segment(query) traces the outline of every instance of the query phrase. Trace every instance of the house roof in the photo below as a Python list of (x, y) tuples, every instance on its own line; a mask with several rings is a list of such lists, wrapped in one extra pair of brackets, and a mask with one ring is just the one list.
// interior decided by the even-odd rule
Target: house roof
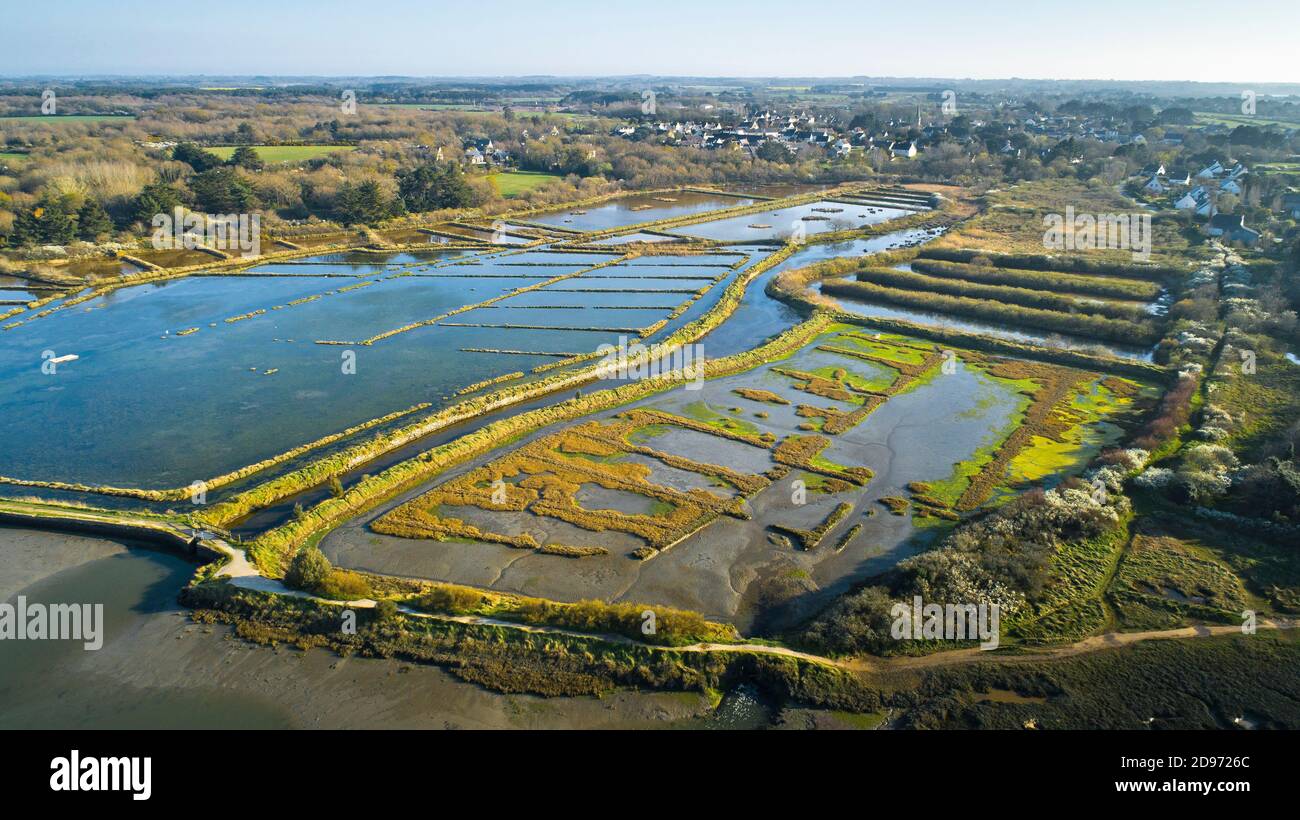
[(1214, 215), (1210, 218), (1209, 225), (1214, 228), (1225, 230), (1232, 230), (1244, 227), (1244, 216), (1220, 213)]

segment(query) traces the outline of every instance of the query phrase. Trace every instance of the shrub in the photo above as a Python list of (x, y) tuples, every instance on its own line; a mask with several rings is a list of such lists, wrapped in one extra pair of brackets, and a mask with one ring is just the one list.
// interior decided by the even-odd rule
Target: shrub
[(397, 604), (391, 600), (386, 599), (377, 602), (374, 612), (375, 620), (379, 623), (386, 623), (390, 622), (396, 618), (399, 612)]
[(466, 587), (447, 585), (438, 585), (426, 592), (417, 602), (420, 609), (457, 614), (473, 613), (483, 606), (487, 599), (480, 591)]
[(322, 597), (337, 600), (349, 601), (362, 599), (370, 597), (372, 593), (369, 582), (361, 574), (351, 571), (338, 569), (334, 569), (329, 571), (325, 578), (317, 587), (315, 591)]
[(308, 547), (299, 551), (294, 557), (284, 577), (284, 584), (290, 588), (308, 591), (315, 591), (326, 580), (332, 569), (330, 562), (317, 547)]

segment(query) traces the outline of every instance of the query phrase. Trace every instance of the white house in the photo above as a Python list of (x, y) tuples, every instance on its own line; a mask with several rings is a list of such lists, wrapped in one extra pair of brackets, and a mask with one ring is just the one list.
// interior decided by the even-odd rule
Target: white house
[(892, 157), (902, 156), (908, 158), (914, 158), (918, 153), (915, 141), (907, 142), (895, 142), (891, 144), (889, 150)]
[(1144, 190), (1153, 194), (1159, 194), (1164, 192), (1165, 188), (1158, 175), (1152, 175), (1148, 181), (1143, 187)]
[(1216, 178), (1224, 172), (1224, 168), (1218, 160), (1214, 161), (1195, 176), (1200, 179), (1211, 179)]
[(1215, 206), (1204, 186), (1197, 186), (1175, 201), (1174, 207), (1181, 210), (1190, 210), (1199, 216), (1212, 216), (1215, 212)]

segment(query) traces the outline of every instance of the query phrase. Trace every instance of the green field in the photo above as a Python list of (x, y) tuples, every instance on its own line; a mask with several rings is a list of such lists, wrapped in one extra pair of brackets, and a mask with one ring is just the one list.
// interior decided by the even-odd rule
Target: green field
[(379, 103), (378, 106), (415, 110), (450, 111), (487, 113), (491, 110), (478, 105), (470, 104), (436, 103)]
[(22, 153), (0, 152), (0, 165), (7, 165), (11, 167), (15, 167), (26, 161), (27, 155)]
[(1223, 114), (1208, 112), (1195, 112), (1195, 119), (1197, 124), (1216, 124), (1228, 126), (1246, 125), (1251, 126), (1268, 126), (1297, 127), (1299, 122), (1281, 120), (1258, 116), (1250, 116), (1234, 114)]
[(512, 171), (493, 174), (488, 177), (492, 184), (503, 197), (512, 198), (537, 188), (552, 180), (561, 178), (557, 175), (543, 172), (525, 171)]
[[(264, 162), (269, 164), (301, 162), (322, 157), (335, 152), (355, 150), (355, 146), (323, 145), (302, 145), (274, 146), (258, 145), (253, 147)], [(232, 146), (207, 148), (206, 150), (227, 161), (237, 149)]]
[(47, 123), (58, 122), (90, 122), (135, 120), (135, 115), (20, 115), (18, 116), (6, 116), (0, 117), (0, 121), (15, 122), (43, 122)]

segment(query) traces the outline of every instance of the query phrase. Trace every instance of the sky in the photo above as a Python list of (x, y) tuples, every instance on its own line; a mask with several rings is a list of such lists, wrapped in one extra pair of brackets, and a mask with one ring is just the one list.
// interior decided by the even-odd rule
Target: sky
[(116, 75), (509, 76), (616, 76), (627, 75), (763, 77), (903, 77), (1300, 82), (1300, 3), (1295, 0), (1237, 0), (1228, 4), (1203, 0), (1096, 0), (1066, 6), (1041, 0), (928, 0), (924, 2), (865, 2), (861, 0), (494, 0), (480, 3), (402, 0), (219, 0), (205, 3), (128, 0), (12, 0), (0, 16), (0, 76), (112, 74)]

